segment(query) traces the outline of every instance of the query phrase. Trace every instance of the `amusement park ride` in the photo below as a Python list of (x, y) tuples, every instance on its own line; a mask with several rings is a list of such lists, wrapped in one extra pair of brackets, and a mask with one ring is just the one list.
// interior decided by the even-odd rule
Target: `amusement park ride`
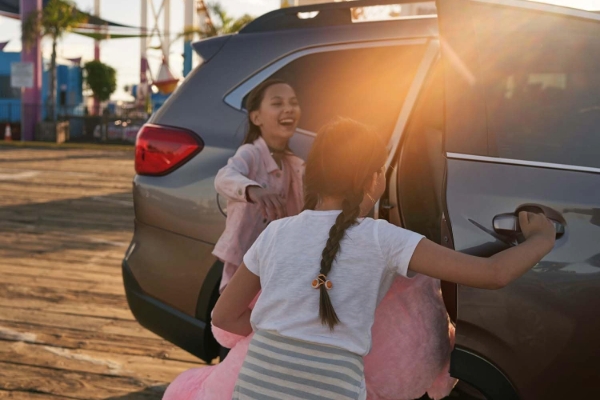
[[(168, 95), (174, 91), (179, 81), (172, 73), (169, 66), (169, 55), (172, 37), (170, 30), (170, 6), (171, 0), (160, 0), (157, 5), (156, 0), (141, 0), (141, 23), (140, 27), (142, 32), (140, 46), (141, 52), (140, 57), (140, 81), (137, 92), (137, 101), (139, 105), (145, 104), (150, 91), (151, 85), (157, 88), (161, 94)], [(189, 32), (194, 30), (207, 31), (212, 27), (212, 22), (206, 6), (203, 0), (183, 0), (185, 4), (184, 9), (184, 32)], [(160, 49), (162, 53), (162, 61), (158, 74), (153, 75), (148, 62), (148, 49)], [(184, 76), (191, 70), (193, 53), (191, 46), (191, 37), (185, 37), (184, 52)], [(160, 22), (162, 16), (162, 30)], [(152, 15), (147, 15), (149, 10)], [(149, 16), (151, 24), (149, 25)]]
[[(140, 26), (136, 27), (117, 24), (100, 19), (100, 0), (94, 0), (94, 16), (97, 20), (94, 27), (82, 27), (74, 32), (87, 35), (95, 38), (94, 56), (95, 60), (100, 60), (100, 40), (110, 39), (140, 37), (140, 79), (135, 91), (136, 103), (139, 109), (147, 109), (150, 96), (155, 101), (162, 102), (155, 97), (161, 97), (162, 101), (175, 90), (179, 81), (172, 73), (169, 64), (169, 57), (171, 45), (174, 35), (171, 29), (171, 0), (140, 0)], [(184, 2), (184, 25), (183, 32), (207, 32), (212, 30), (212, 22), (204, 0), (174, 0)], [(184, 76), (191, 71), (193, 54), (191, 43), (192, 35), (184, 36)], [(162, 61), (157, 73), (153, 74), (148, 61), (149, 50), (159, 50)], [(154, 87), (160, 96), (152, 96), (151, 87)]]

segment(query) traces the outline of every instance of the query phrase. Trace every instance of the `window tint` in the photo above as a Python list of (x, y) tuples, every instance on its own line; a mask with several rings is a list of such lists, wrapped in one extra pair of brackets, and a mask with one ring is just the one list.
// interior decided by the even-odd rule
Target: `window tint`
[(407, 45), (346, 50), (311, 54), (291, 62), (272, 76), (289, 82), (296, 90), (302, 110), (302, 117), (298, 128), (315, 132), (332, 117), (339, 116), (350, 117), (371, 126), (387, 140), (392, 132), (404, 100), (424, 53), (425, 45)]
[(485, 86), (490, 154), (500, 157), (585, 166), (600, 167), (600, 25), (596, 22), (545, 15), (520, 17), (524, 21), (514, 20), (514, 13), (505, 13), (504, 23), (498, 21), (494, 26), (505, 26), (507, 33), (483, 28), (480, 43), (482, 73)]

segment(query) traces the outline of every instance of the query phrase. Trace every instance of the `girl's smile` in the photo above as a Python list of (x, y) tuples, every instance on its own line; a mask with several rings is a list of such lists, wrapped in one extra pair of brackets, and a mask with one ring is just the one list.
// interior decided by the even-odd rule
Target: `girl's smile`
[(262, 136), (269, 146), (276, 149), (283, 149), (287, 146), (287, 142), (293, 135), (297, 127), (301, 114), (300, 107), (294, 91), (289, 85), (283, 83), (273, 85), (266, 89), (264, 96), (259, 109), (251, 112), (250, 117), (253, 123), (260, 128)]

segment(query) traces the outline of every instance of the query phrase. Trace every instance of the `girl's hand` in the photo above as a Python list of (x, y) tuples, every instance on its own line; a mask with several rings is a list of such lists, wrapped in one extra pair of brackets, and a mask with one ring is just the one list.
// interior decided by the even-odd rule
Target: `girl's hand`
[(488, 258), (481, 258), (454, 251), (436, 244), (426, 239), (422, 239), (413, 253), (409, 266), (410, 270), (439, 279), (477, 288), (498, 289), (504, 287), (525, 273), (539, 262), (554, 246), (556, 233), (553, 223), (543, 215), (527, 212), (520, 212), (518, 217), (521, 229), (526, 240), (517, 246), (511, 247)]
[(247, 197), (251, 202), (260, 206), (264, 217), (272, 221), (281, 218), (286, 217), (287, 215), (283, 201), (278, 194), (263, 188), (256, 186), (251, 186), (247, 188)]
[(547, 241), (550, 248), (554, 246), (556, 234), (555, 228), (552, 222), (542, 214), (539, 214), (523, 211), (519, 212), (519, 222), (521, 230), (526, 240), (535, 237), (540, 237)]

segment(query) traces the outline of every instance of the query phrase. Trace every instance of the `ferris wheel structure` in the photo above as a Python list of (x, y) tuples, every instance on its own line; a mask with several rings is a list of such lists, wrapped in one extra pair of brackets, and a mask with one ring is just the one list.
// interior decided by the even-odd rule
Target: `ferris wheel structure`
[[(181, 32), (178, 28), (175, 32), (171, 28), (171, 0), (141, 0), (140, 26), (142, 34), (140, 40), (140, 80), (137, 93), (138, 104), (146, 104), (152, 86), (156, 87), (161, 94), (171, 94), (177, 86), (179, 79), (172, 73), (169, 63), (169, 57), (172, 41), (182, 36), (182, 32), (208, 31), (213, 26), (204, 0), (175, 0), (184, 2), (184, 27)], [(187, 75), (191, 69), (193, 54), (191, 44), (192, 35), (187, 34), (184, 38), (184, 63), (183, 76)], [(162, 58), (157, 74), (153, 74), (149, 66), (148, 57), (148, 50), (160, 50)]]

